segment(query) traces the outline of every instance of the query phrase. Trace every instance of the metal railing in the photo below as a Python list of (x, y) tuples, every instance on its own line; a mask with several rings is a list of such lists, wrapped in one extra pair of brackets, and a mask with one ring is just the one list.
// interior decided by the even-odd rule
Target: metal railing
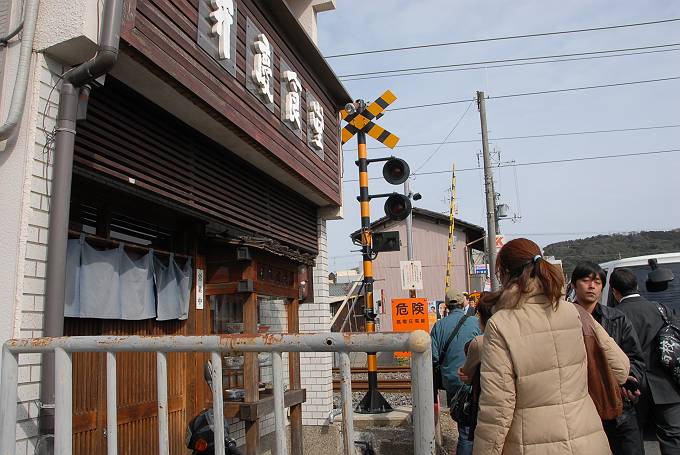
[(212, 365), (215, 454), (224, 455), (225, 451), (223, 418), (222, 354), (232, 352), (272, 352), (274, 385), (273, 392), (276, 436), (274, 454), (282, 455), (286, 454), (286, 418), (284, 400), (282, 352), (339, 352), (342, 381), (342, 413), (344, 454), (354, 454), (353, 416), (349, 352), (384, 352), (407, 351), (412, 353), (411, 362), (414, 444), (414, 453), (420, 455), (434, 455), (435, 445), (430, 336), (421, 330), (410, 333), (371, 333), (269, 334), (253, 336), (237, 335), (213, 336), (108, 336), (19, 339), (6, 341), (2, 349), (2, 374), (0, 386), (0, 455), (15, 454), (16, 438), (18, 387), (18, 354), (55, 352), (55, 414), (54, 455), (72, 455), (72, 352), (105, 352), (107, 361), (107, 454), (118, 454), (117, 438), (116, 352), (157, 352), (158, 432), (160, 455), (169, 454), (169, 442), (167, 392), (167, 352), (210, 352)]

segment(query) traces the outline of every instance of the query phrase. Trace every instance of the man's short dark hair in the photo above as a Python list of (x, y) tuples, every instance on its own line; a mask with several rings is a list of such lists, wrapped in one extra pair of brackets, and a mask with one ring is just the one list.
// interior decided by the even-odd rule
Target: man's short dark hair
[(637, 277), (635, 275), (629, 268), (617, 268), (612, 274), (610, 280), (610, 286), (619, 292), (624, 296), (637, 293), (638, 289)]
[(603, 288), (606, 284), (606, 273), (599, 265), (589, 261), (580, 261), (575, 267), (572, 273), (571, 278), (571, 283), (575, 283), (577, 281), (581, 279), (592, 277), (599, 277), (602, 282)]

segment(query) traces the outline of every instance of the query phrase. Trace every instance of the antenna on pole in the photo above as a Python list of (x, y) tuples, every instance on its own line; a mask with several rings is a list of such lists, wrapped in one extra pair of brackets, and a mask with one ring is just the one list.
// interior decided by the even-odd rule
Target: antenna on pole
[(455, 220), (456, 188), (455, 163), (452, 163), (451, 193), (450, 198), (450, 205), (449, 228), (448, 239), (447, 262), (445, 281), (445, 294), (446, 296), (451, 286), (451, 273), (453, 266), (454, 232), (455, 228)]

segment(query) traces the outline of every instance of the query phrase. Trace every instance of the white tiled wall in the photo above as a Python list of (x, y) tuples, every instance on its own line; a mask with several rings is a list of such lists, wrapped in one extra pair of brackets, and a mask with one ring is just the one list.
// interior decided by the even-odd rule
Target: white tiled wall
[[(24, 113), (35, 119), (35, 139), (32, 152), (32, 168), (30, 180), (30, 207), (27, 219), (28, 226), (25, 249), (22, 302), (19, 318), (20, 337), (25, 338), (42, 336), (47, 252), (47, 243), (49, 212), (49, 196), (52, 176), (51, 149), (46, 146), (47, 135), (52, 131), (55, 125), (58, 106), (59, 88), (51, 89), (58, 82), (58, 74), (62, 71), (62, 67), (49, 61), (41, 54), (37, 54), (36, 59), (37, 82), (35, 101), (30, 112)], [(38, 403), (40, 388), (40, 379), (41, 359), (39, 354), (28, 354), (19, 356), (19, 380), (18, 395), (20, 403), (18, 406), (17, 455), (33, 455), (38, 433)]]
[[(325, 425), (333, 404), (332, 377), (332, 353), (301, 353), (300, 359), (302, 387), (306, 389), (306, 402), (303, 406), (303, 425)], [(331, 313), (329, 304), (327, 235), (325, 219), (319, 217), (318, 221), (319, 241), (319, 251), (313, 273), (314, 287), (314, 303), (308, 303), (300, 305), (300, 332), (330, 332)]]

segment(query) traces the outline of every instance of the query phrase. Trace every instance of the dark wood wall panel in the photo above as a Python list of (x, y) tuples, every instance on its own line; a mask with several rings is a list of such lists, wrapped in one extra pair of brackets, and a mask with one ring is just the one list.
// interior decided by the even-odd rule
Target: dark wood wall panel
[[(236, 60), (236, 78), (231, 75), (196, 44), (199, 2), (183, 0), (127, 0), (125, 28), (122, 34), (123, 39), (191, 93), (201, 99), (225, 118), (234, 128), (244, 132), (263, 148), (262, 153), (313, 187), (332, 204), (339, 204), (341, 200), (339, 126), (338, 107), (324, 89), (323, 85), (296, 51), (286, 43), (285, 30), (279, 30), (252, 0), (238, 1)], [(280, 67), (281, 57), (299, 74), (303, 84), (303, 90), (310, 90), (324, 107), (324, 160), (320, 159), (306, 144), (306, 113), (303, 93), (302, 113), (303, 139), (297, 136), (280, 121)], [(272, 84), (274, 90), (275, 108), (273, 114), (246, 89), (245, 30), (248, 18), (269, 37), (275, 54)]]
[[(252, 123), (263, 133), (271, 129), (272, 133), (269, 137), (271, 143), (288, 151), (284, 159), (294, 159), (295, 163), (285, 162), (290, 165), (297, 164), (301, 172), (306, 173), (315, 172), (324, 174), (328, 179), (332, 179), (333, 169), (323, 165), (315, 153), (308, 149), (306, 143), (291, 132), (280, 122), (278, 112), (272, 113), (249, 92), (241, 86), (241, 97), (237, 98), (228, 95), (224, 87), (225, 78), (232, 77), (215, 63), (216, 70), (223, 73), (212, 74), (208, 73), (204, 66), (195, 62), (190, 53), (181, 48), (176, 48), (173, 42), (159, 35), (160, 31), (152, 22), (141, 16), (138, 20), (138, 29), (148, 37), (152, 43), (172, 56), (181, 66), (174, 69), (184, 76), (190, 75), (214, 93), (239, 107), (239, 112), (251, 112), (247, 119)], [(316, 174), (311, 177), (315, 185), (324, 186), (331, 180), (321, 179)], [(209, 56), (200, 54), (203, 65), (208, 65), (215, 62)], [(275, 99), (278, 83), (274, 83)], [(254, 104), (252, 109), (248, 109), (248, 103)], [(158, 20), (159, 14), (154, 14), (154, 19)], [(214, 98), (207, 101), (214, 105)], [(165, 31), (172, 30), (170, 24)], [(275, 146), (269, 149), (275, 152)], [(277, 74), (276, 63), (274, 73)]]
[[(117, 371), (118, 437), (119, 452), (131, 455), (144, 455), (158, 451), (158, 437), (156, 363), (156, 353), (117, 353)], [(74, 455), (105, 454), (106, 442), (104, 432), (106, 425), (106, 376), (105, 357), (103, 353), (73, 353), (74, 388), (73, 403), (74, 425)], [(186, 321), (170, 321), (158, 322), (154, 320), (131, 321), (65, 318), (65, 335), (186, 335)], [(171, 352), (168, 356), (168, 405), (171, 454), (185, 454), (187, 449), (183, 446), (186, 426), (187, 370), (189, 354)]]
[(172, 116), (113, 78), (109, 78), (106, 85), (93, 91), (89, 103), (87, 120), (79, 124), (75, 150), (75, 165), (133, 185), (205, 214), (207, 219), (213, 219), (255, 235), (274, 239), (287, 245), (313, 253), (317, 253), (317, 207), (299, 195)]

